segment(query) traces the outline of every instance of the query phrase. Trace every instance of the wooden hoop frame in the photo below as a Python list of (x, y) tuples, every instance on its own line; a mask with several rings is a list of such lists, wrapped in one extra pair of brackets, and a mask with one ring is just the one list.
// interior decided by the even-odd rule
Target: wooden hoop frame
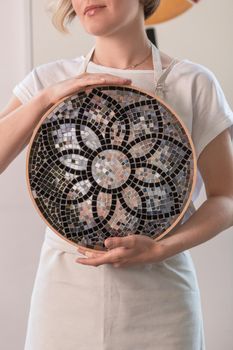
[[(183, 121), (173, 109), (158, 96), (154, 94), (149, 93), (143, 89), (139, 89), (139, 88), (133, 85), (117, 85), (118, 87), (131, 88), (148, 95), (156, 99), (174, 115), (180, 123), (186, 134), (188, 138), (192, 151), (194, 165), (193, 174), (192, 185), (189, 197), (182, 211), (172, 225), (156, 238), (151, 238), (155, 241), (159, 241), (163, 237), (169, 233), (178, 223), (183, 217), (191, 201), (193, 193), (195, 188), (197, 177), (197, 160), (196, 153), (192, 139), (190, 135), (189, 131)], [(49, 114), (61, 103), (65, 100), (74, 95), (84, 91), (86, 92), (90, 91), (95, 88), (106, 86), (116, 86), (116, 85), (102, 85), (96, 84), (81, 89), (66, 96), (56, 101), (54, 105), (47, 110), (35, 128), (32, 135), (29, 143), (27, 152), (26, 157), (26, 179), (27, 187), (29, 191), (30, 197), (37, 212), (44, 222), (60, 237), (64, 240), (73, 245), (77, 247), (82, 246), (69, 240), (58, 232), (53, 227), (45, 218), (42, 214), (37, 205), (32, 193), (30, 185), (29, 176), (29, 159), (32, 146), (35, 137), (40, 127)], [(85, 248), (86, 250), (92, 252), (98, 250), (86, 247)], [(100, 250), (99, 252), (105, 253), (105, 251)]]

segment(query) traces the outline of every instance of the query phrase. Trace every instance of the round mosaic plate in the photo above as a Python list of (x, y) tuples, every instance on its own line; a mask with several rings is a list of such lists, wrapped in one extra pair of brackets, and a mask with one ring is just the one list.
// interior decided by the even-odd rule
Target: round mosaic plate
[(185, 126), (178, 116), (159, 98), (135, 87), (123, 85), (99, 86), (89, 87), (58, 101), (43, 117), (35, 129), (30, 142), (27, 155), (27, 183), (33, 203), (41, 216), (54, 232), (74, 245), (81, 245), (93, 250), (105, 250), (104, 241), (108, 236), (123, 236), (131, 234), (143, 234), (157, 240), (167, 234), (182, 218), (191, 200), (196, 178), (196, 158), (193, 143)]

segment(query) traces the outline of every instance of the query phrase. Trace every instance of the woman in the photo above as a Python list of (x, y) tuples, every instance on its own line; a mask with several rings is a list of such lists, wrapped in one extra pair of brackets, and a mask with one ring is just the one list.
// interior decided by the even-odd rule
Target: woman
[[(210, 239), (233, 224), (233, 156), (231, 141), (233, 114), (215, 77), (207, 68), (187, 60), (178, 61), (164, 54), (148, 41), (143, 21), (154, 12), (159, 4), (158, 0), (102, 0), (96, 1), (74, 0), (60, 0), (53, 18), (54, 25), (64, 31), (64, 18), (71, 20), (77, 16), (87, 32), (96, 37), (96, 44), (86, 56), (55, 61), (34, 68), (13, 90), (15, 96), (1, 114), (0, 133), (0, 167), (1, 173), (27, 144), (34, 128), (45, 111), (61, 98), (92, 84), (130, 84), (154, 94), (159, 94), (183, 119), (191, 133), (198, 159), (198, 179), (193, 199), (197, 198), (203, 181), (206, 189), (207, 199), (195, 212), (190, 210), (179, 225), (159, 242), (144, 236), (129, 236), (121, 238), (109, 238), (104, 242), (108, 250), (105, 254), (87, 253), (84, 248), (79, 249), (65, 241), (47, 227), (32, 295), (25, 350), (108, 350), (151, 349), (164, 350), (205, 350), (205, 345), (199, 287), (189, 249)], [(102, 5), (98, 8), (86, 9), (91, 5)]]

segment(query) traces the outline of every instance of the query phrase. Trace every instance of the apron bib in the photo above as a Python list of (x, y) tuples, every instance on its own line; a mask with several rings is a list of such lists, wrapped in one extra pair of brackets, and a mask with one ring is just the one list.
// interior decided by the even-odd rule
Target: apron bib
[[(47, 227), (31, 299), (25, 346), (24, 350), (133, 350), (205, 350), (201, 306), (198, 284), (194, 266), (189, 251), (182, 252), (159, 263), (142, 264), (128, 267), (116, 268), (110, 264), (106, 264), (95, 267), (75, 263), (76, 257), (85, 255), (77, 252), (76, 247), (64, 240)], [(166, 76), (177, 61), (173, 61), (169, 68), (163, 73), (159, 53), (156, 47), (152, 44), (156, 94), (163, 95)], [(93, 47), (86, 57), (81, 72), (85, 72), (95, 47)]]

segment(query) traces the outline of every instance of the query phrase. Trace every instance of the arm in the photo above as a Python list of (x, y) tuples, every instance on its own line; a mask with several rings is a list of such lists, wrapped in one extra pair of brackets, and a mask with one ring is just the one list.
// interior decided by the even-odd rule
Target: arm
[(200, 244), (212, 238), (222, 231), (233, 225), (233, 153), (229, 130), (224, 130), (204, 148), (198, 160), (198, 165), (206, 188), (207, 199), (189, 219), (182, 225), (178, 225), (171, 231), (172, 235), (159, 241), (155, 241), (147, 236), (141, 235), (131, 235), (123, 237), (114, 237), (105, 239), (105, 244), (109, 250), (108, 252), (92, 252), (85, 248), (80, 246), (76, 249), (81, 253), (85, 254), (86, 258), (79, 258), (74, 261), (86, 265), (98, 266), (101, 264), (111, 263), (115, 267), (121, 267), (137, 263), (154, 262), (158, 262), (170, 257), (178, 253)]
[[(109, 74), (97, 73), (85, 73), (60, 81), (48, 87), (38, 91), (26, 104), (19, 107), (9, 113), (5, 114), (5, 112), (0, 113), (0, 133), (0, 175), (10, 163), (22, 150), (30, 140), (33, 131), (36, 126), (45, 112), (63, 98), (77, 92), (87, 86), (95, 85), (124, 84), (130, 84), (131, 80)], [(34, 79), (30, 74), (26, 79)]]
[(39, 121), (50, 105), (48, 101), (47, 96), (42, 92), (33, 97), (29, 102), (24, 105), (21, 105), (9, 113), (5, 115), (4, 110), (1, 115), (0, 124), (0, 175), (23, 149), (29, 141), (32, 134), (33, 130)]
[(198, 245), (212, 238), (233, 225), (233, 151), (229, 131), (227, 128), (206, 146), (199, 157), (197, 164), (204, 182), (206, 191), (207, 199), (189, 219), (175, 230), (173, 235), (160, 241), (161, 245), (162, 258), (164, 259), (180, 252)]

